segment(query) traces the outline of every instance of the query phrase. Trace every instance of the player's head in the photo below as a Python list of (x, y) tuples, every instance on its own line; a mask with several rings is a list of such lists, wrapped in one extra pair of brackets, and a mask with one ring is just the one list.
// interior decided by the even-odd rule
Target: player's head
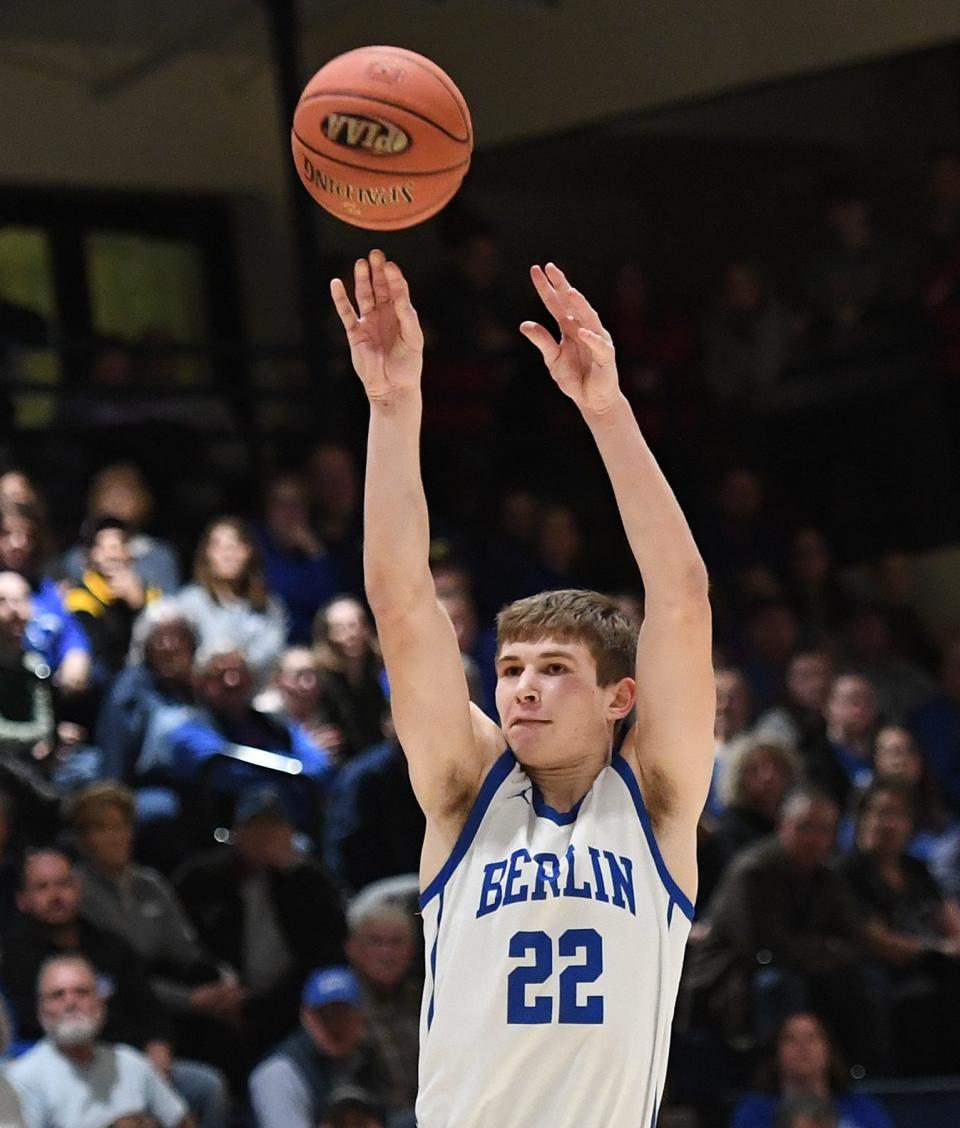
[(501, 653), (506, 642), (535, 642), (542, 639), (582, 643), (587, 647), (596, 665), (597, 685), (608, 686), (626, 677), (633, 677), (636, 663), (637, 628), (610, 597), (591, 591), (569, 589), (547, 592), (515, 601), (502, 610), (497, 617), (497, 654)]
[(611, 599), (593, 592), (567, 590), (546, 593), (515, 602), (498, 615), (497, 685), (496, 698), (502, 726), (509, 742), (523, 763), (555, 763), (558, 750), (575, 757), (585, 748), (609, 749), (615, 726), (629, 714), (635, 698), (634, 672), (637, 630)]

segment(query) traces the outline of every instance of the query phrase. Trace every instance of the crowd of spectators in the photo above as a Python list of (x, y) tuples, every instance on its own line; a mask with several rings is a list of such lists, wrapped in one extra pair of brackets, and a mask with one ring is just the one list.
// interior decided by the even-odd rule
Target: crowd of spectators
[[(281, 462), (242, 513), (210, 512), (195, 536), (152, 522), (151, 474), (135, 461), (101, 461), (60, 545), (50, 532), (45, 466), (27, 457), (0, 476), (0, 1028), (12, 1093), (29, 1128), (253, 1125), (257, 1128), (403, 1128), (412, 1124), (423, 957), (414, 910), (422, 822), (390, 720), (390, 691), (362, 591), (360, 448), (349, 436), (325, 440)], [(919, 614), (906, 531), (891, 519), (858, 556), (852, 531), (784, 487), (772, 466), (695, 454), (708, 415), (728, 454), (755, 456), (764, 444), (747, 426), (772, 393), (814, 373), (834, 379), (913, 346), (956, 407), (960, 244), (960, 157), (947, 154), (934, 167), (927, 224), (910, 274), (857, 188), (835, 184), (824, 196), (825, 241), (788, 292), (776, 295), (765, 269), (747, 256), (726, 266), (716, 305), (703, 324), (659, 297), (638, 262), (623, 263), (605, 313), (619, 350), (624, 389), (681, 495), (712, 577), (717, 695), (715, 778), (700, 830), (700, 888), (678, 1011), (668, 1104), (695, 1108), (702, 1124), (883, 1127), (887, 1114), (850, 1081), (960, 1071), (960, 641), (949, 621)], [(438, 515), (430, 557), (438, 596), (455, 626), (472, 700), (493, 714), (493, 615), (504, 602), (550, 587), (590, 586), (609, 591), (639, 622), (644, 599), (601, 483), (559, 398), (528, 384), (490, 231), (476, 226), (457, 235), (449, 265), (419, 303), (429, 337), (423, 458)], [(942, 540), (959, 530), (952, 510)]]

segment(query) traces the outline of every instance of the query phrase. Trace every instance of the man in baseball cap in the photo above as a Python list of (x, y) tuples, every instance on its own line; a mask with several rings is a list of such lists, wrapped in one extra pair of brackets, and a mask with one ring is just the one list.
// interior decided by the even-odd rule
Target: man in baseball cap
[(342, 1086), (357, 1086), (376, 1099), (381, 1099), (388, 1087), (387, 1074), (380, 1055), (366, 1037), (366, 1022), (357, 978), (350, 967), (336, 965), (318, 968), (308, 976), (302, 991), (299, 1027), (287, 1038), (254, 1071), (250, 1079), (250, 1097), (258, 1128), (312, 1128), (328, 1113), (334, 1093)]

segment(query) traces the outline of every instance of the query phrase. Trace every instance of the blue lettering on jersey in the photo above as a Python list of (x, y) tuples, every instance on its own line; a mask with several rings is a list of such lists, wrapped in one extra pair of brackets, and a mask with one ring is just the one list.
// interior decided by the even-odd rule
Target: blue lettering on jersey
[[(476, 918), (482, 917), (511, 904), (565, 897), (596, 900), (636, 914), (636, 903), (633, 873), (633, 860), (593, 846), (588, 847), (589, 863), (578, 857), (574, 846), (570, 845), (562, 858), (552, 853), (539, 853), (532, 857), (526, 849), (517, 849), (508, 858), (485, 864)], [(592, 882), (585, 877), (588, 872), (592, 875)]]

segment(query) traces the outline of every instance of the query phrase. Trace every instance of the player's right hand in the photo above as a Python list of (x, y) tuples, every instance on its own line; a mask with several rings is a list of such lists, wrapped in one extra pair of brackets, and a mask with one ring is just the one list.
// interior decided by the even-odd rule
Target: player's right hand
[(417, 314), (411, 303), (408, 285), (399, 267), (386, 259), (380, 250), (372, 250), (368, 259), (357, 259), (354, 270), (356, 309), (350, 300), (341, 279), (331, 280), (331, 295), (347, 336), (352, 362), (370, 401), (381, 400), (399, 392), (420, 388), (423, 351), (423, 335)]

